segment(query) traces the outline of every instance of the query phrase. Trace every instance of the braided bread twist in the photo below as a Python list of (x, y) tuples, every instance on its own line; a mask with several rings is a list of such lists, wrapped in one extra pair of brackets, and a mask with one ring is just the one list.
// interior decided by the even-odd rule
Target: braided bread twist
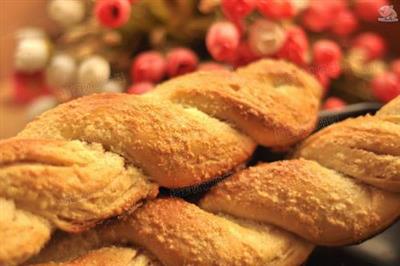
[[(343, 245), (358, 242), (382, 230), (396, 219), (400, 214), (400, 194), (373, 187), (365, 182), (376, 183), (376, 178), (380, 178), (379, 187), (386, 187), (385, 181), (394, 186), (389, 189), (399, 192), (397, 187), (400, 177), (400, 160), (399, 156), (400, 134), (400, 96), (386, 106), (375, 116), (368, 116), (351, 119), (338, 123), (320, 131), (302, 143), (293, 155), (303, 158), (258, 165), (239, 172), (214, 186), (200, 201), (199, 207), (176, 198), (158, 199), (150, 201), (130, 215), (77, 236), (64, 236), (52, 239), (52, 243), (32, 261), (64, 261), (93, 249), (115, 244), (133, 244), (146, 248), (164, 265), (298, 265), (305, 260), (315, 244), (324, 245)], [(329, 147), (327, 143), (335, 143), (344, 149), (338, 151), (338, 155), (328, 152), (333, 161), (347, 155), (347, 168), (334, 167), (341, 164), (326, 165), (324, 157), (307, 158), (317, 153), (308, 151), (315, 148), (316, 143), (320, 143), (323, 148)], [(378, 171), (371, 171), (368, 164), (364, 167), (365, 171), (361, 174), (360, 165), (367, 156), (375, 156), (370, 162), (382, 170), (380, 176)], [(361, 158), (355, 154), (349, 153), (348, 147), (364, 151)], [(376, 147), (379, 141), (379, 152), (366, 151), (364, 147)], [(359, 170), (354, 172), (341, 172), (354, 167)], [(155, 259), (151, 259), (146, 265), (156, 265)], [(94, 252), (103, 252), (102, 248)]]
[(56, 228), (69, 232), (81, 232), (105, 219), (135, 208), (145, 199), (156, 197), (158, 185), (173, 188), (196, 185), (225, 174), (247, 161), (258, 144), (278, 149), (287, 147), (301, 140), (314, 129), (321, 90), (319, 84), (307, 73), (290, 64), (281, 61), (263, 60), (233, 72), (198, 72), (180, 77), (160, 85), (153, 93), (143, 96), (120, 94), (101, 94), (84, 97), (57, 107), (45, 113), (29, 124), (17, 137), (0, 142), (0, 205), (5, 211), (0, 214), (0, 239), (10, 239), (10, 243), (0, 243), (0, 264), (15, 264), (25, 260), (40, 250), (50, 237), (52, 231)]
[[(214, 186), (199, 202), (199, 206), (174, 198), (151, 200), (133, 213), (123, 218), (79, 235), (58, 237), (32, 261), (64, 261), (93, 249), (115, 244), (133, 244), (146, 248), (164, 265), (298, 265), (305, 260), (315, 244), (322, 245), (345, 245), (359, 242), (377, 233), (392, 223), (400, 214), (400, 194), (382, 190), (368, 184), (376, 184), (380, 187), (399, 192), (397, 185), (400, 179), (400, 96), (373, 116), (366, 116), (347, 120), (328, 127), (315, 134), (302, 143), (294, 153), (294, 157), (304, 157), (291, 160), (260, 164), (237, 173)], [(330, 152), (329, 143), (337, 144), (337, 154)], [(325, 147), (334, 164), (324, 158)], [(339, 163), (342, 156), (346, 156), (346, 168)], [(369, 163), (379, 167), (380, 173), (371, 169)], [(315, 145), (321, 145), (321, 151), (317, 154)], [(154, 260), (148, 265), (156, 265)], [(352, 172), (346, 169), (357, 169)]]

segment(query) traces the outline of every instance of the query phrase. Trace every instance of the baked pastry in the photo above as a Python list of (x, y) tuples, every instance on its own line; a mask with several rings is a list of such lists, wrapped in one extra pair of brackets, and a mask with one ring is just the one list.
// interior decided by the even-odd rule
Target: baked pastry
[(292, 232), (305, 239), (318, 245), (345, 245), (359, 242), (383, 230), (400, 216), (400, 96), (385, 106), (374, 116), (366, 116), (350, 119), (329, 126), (307, 138), (296, 150), (292, 156), (296, 159), (259, 165), (241, 172), (216, 185), (201, 201), (200, 206), (208, 211), (217, 212), (227, 212), (237, 216), (273, 224)]
[(138, 250), (133, 248), (119, 247), (106, 247), (91, 251), (77, 258), (73, 259), (69, 261), (57, 263), (58, 262), (53, 262), (40, 264), (36, 264), (36, 266), (81, 266), (85, 265), (96, 266), (163, 266), (149, 255), (143, 253)]
[(88, 250), (100, 248), (112, 244), (136, 244), (148, 250), (165, 266), (180, 265), (252, 265), (256, 266), (271, 265), (300, 265), (313, 249), (313, 245), (293, 235), (275, 227), (244, 219), (238, 219), (225, 214), (214, 214), (206, 212), (195, 205), (176, 198), (150, 200), (142, 207), (130, 215), (79, 235), (60, 236), (53, 239), (50, 243), (38, 256), (33, 258), (29, 263), (51, 261), (61, 262), (83, 254)]
[[(69, 235), (56, 238), (31, 262), (46, 261), (64, 261), (66, 250), (71, 252), (67, 257), (79, 256), (89, 250), (116, 244), (132, 244), (141, 246), (150, 252), (164, 265), (300, 265), (312, 250), (313, 244), (322, 245), (345, 245), (360, 242), (384, 229), (400, 216), (400, 193), (381, 189), (384, 180), (394, 185), (400, 180), (399, 129), (399, 114), (400, 96), (373, 116), (366, 116), (347, 120), (322, 130), (309, 138), (294, 152), (294, 157), (301, 157), (309, 147), (310, 143), (326, 141), (326, 133), (333, 137), (349, 132), (348, 138), (358, 139), (354, 135), (370, 133), (362, 146), (381, 138), (387, 142), (383, 144), (384, 154), (375, 154), (377, 160), (389, 158), (389, 171), (383, 173), (385, 177), (378, 189), (365, 182), (360, 176), (349, 173), (342, 173), (340, 169), (330, 169), (316, 160), (300, 158), (270, 163), (264, 163), (241, 171), (214, 186), (199, 202), (199, 207), (179, 199), (172, 198), (151, 200), (131, 214), (80, 235)], [(348, 168), (360, 164), (358, 157), (347, 157)], [(361, 131), (356, 132), (349, 130), (355, 126)], [(69, 247), (79, 247), (77, 252)], [(338, 145), (345, 144), (338, 141)]]
[(234, 72), (198, 72), (177, 78), (162, 85), (149, 95), (137, 96), (122, 94), (101, 94), (84, 97), (59, 106), (45, 113), (29, 124), (17, 137), (0, 142), (0, 203), (6, 211), (0, 214), (0, 239), (10, 239), (10, 243), (0, 245), (0, 264), (15, 264), (25, 260), (40, 250), (50, 237), (52, 231), (56, 229), (77, 233), (85, 230), (106, 219), (136, 209), (144, 199), (154, 198), (157, 194), (157, 187), (178, 188), (197, 185), (232, 171), (247, 161), (258, 144), (277, 149), (285, 148), (303, 139), (313, 130), (316, 121), (321, 90), (319, 83), (310, 75), (291, 64), (282, 61), (262, 60)]

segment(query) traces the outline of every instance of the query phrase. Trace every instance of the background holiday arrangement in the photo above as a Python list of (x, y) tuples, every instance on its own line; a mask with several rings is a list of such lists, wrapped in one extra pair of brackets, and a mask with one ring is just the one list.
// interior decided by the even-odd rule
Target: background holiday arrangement
[(0, 139), (15, 134), (25, 123), (41, 112), (58, 104), (83, 95), (107, 91), (141, 94), (151, 90), (158, 83), (169, 78), (200, 69), (207, 71), (223, 71), (234, 68), (264, 57), (278, 58), (291, 61), (315, 75), (325, 89), (324, 109), (344, 108), (348, 103), (368, 101), (386, 102), (400, 94), (400, 24), (396, 12), (400, 10), (400, 1), (378, 0), (121, 0), (1, 0), (1, 76), (2, 82), (0, 94)]

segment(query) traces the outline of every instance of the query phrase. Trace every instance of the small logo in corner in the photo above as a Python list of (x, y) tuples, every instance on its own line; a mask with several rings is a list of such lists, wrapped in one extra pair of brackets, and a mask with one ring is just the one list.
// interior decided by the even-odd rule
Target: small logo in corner
[(396, 11), (394, 9), (393, 5), (385, 5), (381, 7), (380, 7), (378, 11), (381, 17), (378, 18), (378, 21), (383, 22), (397, 22), (398, 20)]

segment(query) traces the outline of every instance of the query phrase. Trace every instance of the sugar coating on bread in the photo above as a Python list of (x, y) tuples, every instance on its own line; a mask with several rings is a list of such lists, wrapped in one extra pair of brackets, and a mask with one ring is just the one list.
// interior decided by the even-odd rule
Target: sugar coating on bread
[[(386, 107), (383, 112), (373, 116), (350, 119), (327, 128), (312, 136), (301, 144), (293, 154), (294, 159), (260, 164), (241, 171), (219, 183), (209, 191), (197, 206), (175, 198), (166, 198), (151, 200), (132, 213), (78, 236), (68, 236), (59, 242), (55, 240), (36, 257), (44, 260), (48, 254), (56, 254), (60, 247), (77, 243), (86, 243), (89, 250), (118, 243), (124, 245), (137, 245), (146, 249), (165, 265), (211, 265), (216, 261), (222, 265), (298, 265), (304, 261), (313, 248), (313, 244), (324, 245), (345, 245), (359, 242), (379, 232), (392, 223), (400, 214), (400, 195), (392, 184), (396, 184), (400, 177), (396, 165), (400, 161), (397, 146), (398, 136), (398, 115)], [(346, 158), (341, 165), (324, 163), (324, 149), (335, 161), (337, 152)], [(364, 176), (374, 174), (382, 177), (378, 185), (374, 186), (375, 181)], [(362, 164), (367, 151), (371, 157), (371, 166)], [(314, 143), (320, 143), (322, 150), (315, 149), (312, 153), (307, 152)], [(379, 175), (381, 169), (389, 169)], [(359, 169), (354, 172), (346, 169)]]
[[(286, 148), (303, 139), (314, 129), (317, 116), (321, 87), (311, 75), (289, 63), (273, 60), (262, 60), (237, 71), (226, 74), (198, 72), (177, 78), (158, 87), (153, 94), (138, 96), (119, 93), (109, 93), (86, 96), (58, 106), (46, 112), (30, 123), (14, 138), (0, 142), (0, 198), (13, 203), (15, 212), (23, 216), (27, 213), (34, 216), (35, 225), (32, 231), (44, 231), (39, 242), (35, 237), (19, 238), (21, 247), (27, 247), (24, 251), (16, 249), (0, 258), (1, 262), (18, 263), (33, 255), (44, 245), (52, 231), (57, 229), (77, 233), (90, 228), (108, 218), (131, 212), (145, 200), (156, 197), (158, 186), (174, 188), (198, 185), (224, 175), (248, 161), (258, 144), (273, 148)], [(9, 223), (6, 228), (12, 231), (15, 223)]]
[[(71, 245), (76, 245), (83, 242), (87, 243), (92, 239), (99, 239), (101, 243), (106, 244), (115, 241), (121, 243), (138, 245), (147, 249), (165, 265), (212, 265), (216, 263), (224, 265), (299, 265), (313, 249), (313, 245), (291, 234), (272, 226), (230, 216), (222, 214), (215, 215), (207, 212), (195, 205), (176, 198), (166, 198), (150, 201), (135, 212), (119, 221), (104, 226), (100, 226), (89, 232), (85, 232), (83, 237), (72, 235), (54, 241), (36, 257), (36, 261), (55, 259), (51, 256)], [(97, 244), (92, 243), (92, 248), (97, 248)]]

